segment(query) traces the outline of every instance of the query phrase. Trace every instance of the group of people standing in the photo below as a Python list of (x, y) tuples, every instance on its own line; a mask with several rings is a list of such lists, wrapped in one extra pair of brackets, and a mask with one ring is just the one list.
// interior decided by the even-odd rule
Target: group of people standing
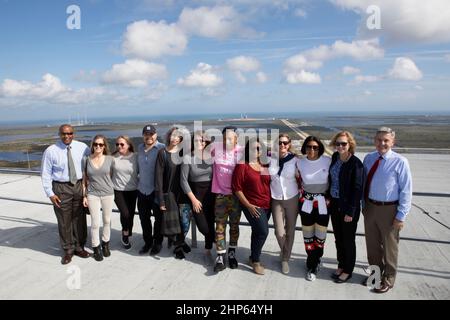
[[(393, 287), (397, 268), (399, 232), (410, 209), (412, 189), (410, 168), (406, 159), (392, 150), (395, 140), (395, 132), (385, 127), (378, 129), (375, 138), (376, 151), (368, 154), (362, 163), (355, 155), (356, 141), (348, 131), (337, 132), (329, 144), (336, 150), (331, 158), (325, 155), (325, 147), (318, 137), (310, 136), (305, 139), (301, 148), (302, 157), (293, 153), (290, 135), (280, 133), (275, 145), (270, 148), (257, 137), (250, 137), (243, 146), (238, 143), (237, 128), (230, 126), (223, 128), (221, 141), (213, 141), (202, 131), (194, 132), (191, 138), (191, 154), (183, 154), (182, 141), (187, 138), (174, 126), (166, 135), (165, 144), (158, 142), (156, 128), (149, 124), (142, 129), (143, 141), (136, 150), (127, 135), (116, 138), (116, 150), (110, 155), (107, 140), (103, 135), (94, 136), (90, 148), (74, 139), (74, 128), (67, 124), (59, 128), (60, 140), (45, 151), (42, 163), (42, 179), (45, 192), (52, 202), (58, 222), (61, 245), (64, 251), (61, 263), (68, 264), (74, 255), (86, 258), (91, 255), (84, 249), (87, 237), (86, 215), (82, 213), (83, 206), (88, 208), (91, 218), (91, 236), (94, 259), (99, 261), (110, 255), (111, 214), (114, 201), (119, 209), (122, 229), (121, 241), (124, 248), (130, 249), (136, 201), (143, 232), (144, 245), (138, 253), (155, 255), (159, 253), (165, 235), (174, 250), (175, 258), (183, 259), (191, 250), (185, 239), (192, 216), (205, 239), (205, 255), (211, 257), (214, 243), (217, 255), (213, 271), (220, 272), (228, 266), (233, 269), (238, 267), (236, 252), (239, 236), (239, 225), (242, 211), (251, 226), (251, 252), (249, 263), (256, 274), (263, 275), (265, 270), (260, 258), (263, 247), (269, 232), (269, 218), (273, 215), (276, 239), (280, 247), (281, 273), (288, 274), (298, 214), (300, 214), (306, 254), (306, 280), (315, 281), (321, 264), (330, 216), (335, 236), (338, 266), (331, 276), (336, 283), (344, 283), (351, 279), (356, 259), (355, 236), (361, 208), (364, 216), (368, 262), (379, 267), (382, 275), (381, 283), (374, 290), (383, 294)], [(227, 224), (229, 224), (229, 239), (227, 248), (226, 235)], [(103, 231), (100, 239), (100, 221), (102, 217)]]

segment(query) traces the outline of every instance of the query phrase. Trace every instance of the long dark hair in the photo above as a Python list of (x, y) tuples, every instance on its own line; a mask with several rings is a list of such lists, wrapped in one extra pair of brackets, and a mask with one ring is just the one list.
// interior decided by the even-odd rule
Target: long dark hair
[(244, 156), (244, 160), (247, 165), (250, 161), (250, 144), (257, 143), (259, 143), (260, 147), (260, 155), (258, 156), (258, 160), (263, 167), (267, 167), (269, 165), (261, 163), (260, 159), (263, 155), (267, 155), (267, 148), (266, 144), (262, 142), (259, 138), (260, 137), (252, 137), (250, 138), (249, 138), (245, 146)]

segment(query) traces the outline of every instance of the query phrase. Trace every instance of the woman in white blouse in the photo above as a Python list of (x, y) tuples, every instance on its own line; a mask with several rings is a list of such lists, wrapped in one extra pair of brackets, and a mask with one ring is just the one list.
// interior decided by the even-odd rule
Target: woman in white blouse
[(276, 237), (281, 250), (280, 256), (282, 273), (289, 274), (289, 266), (288, 262), (290, 258), (294, 240), (296, 223), (298, 212), (298, 185), (297, 180), (299, 173), (296, 165), (298, 159), (295, 154), (291, 152), (291, 140), (288, 134), (280, 134), (278, 140), (278, 146), (274, 146), (273, 150), (279, 150), (273, 154), (270, 165), (269, 170), (271, 177), (270, 187), (272, 202), (272, 210)]

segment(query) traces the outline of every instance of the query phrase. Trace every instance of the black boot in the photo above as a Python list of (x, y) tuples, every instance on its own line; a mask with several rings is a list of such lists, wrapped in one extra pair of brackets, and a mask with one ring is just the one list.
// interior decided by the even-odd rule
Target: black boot
[(191, 249), (189, 245), (185, 242), (184, 242), (182, 246), (182, 250), (186, 253), (192, 252), (191, 251)]
[(98, 247), (93, 247), (94, 255), (94, 259), (97, 261), (101, 261), (103, 260), (103, 256), (102, 251), (100, 246), (96, 246)]
[(104, 257), (109, 257), (111, 255), (109, 247), (109, 241), (107, 242), (103, 242), (102, 240), (102, 249)]
[(226, 268), (224, 262), (224, 254), (218, 254), (216, 260), (216, 262), (214, 268), (214, 272), (219, 272), (225, 269)]
[(231, 269), (235, 269), (238, 268), (238, 263), (235, 256), (235, 248), (229, 248), (228, 251), (228, 262), (229, 266)]
[(174, 251), (175, 254), (175, 258), (178, 259), (185, 259), (185, 255), (184, 255), (182, 246), (177, 246)]

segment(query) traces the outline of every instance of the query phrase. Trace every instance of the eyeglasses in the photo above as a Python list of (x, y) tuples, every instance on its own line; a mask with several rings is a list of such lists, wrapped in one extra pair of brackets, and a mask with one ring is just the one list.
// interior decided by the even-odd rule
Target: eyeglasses
[(193, 141), (202, 143), (207, 142), (205, 140), (201, 139), (196, 139)]
[(306, 148), (307, 149), (315, 151), (319, 150), (319, 146), (315, 145), (307, 145)]
[(75, 132), (63, 132), (59, 133), (63, 136), (66, 135), (72, 136), (74, 133)]
[(121, 146), (119, 147), (123, 147), (126, 145), (123, 143), (116, 143), (116, 147)]
[(336, 147), (343, 146), (344, 147), (348, 145), (348, 142), (336, 142), (335, 145)]
[(105, 145), (106, 144), (100, 143), (93, 143), (93, 147), (104, 147)]
[(282, 146), (280, 145), (285, 145), (285, 146), (289, 144), (291, 142), (289, 141), (279, 141), (279, 145)]

